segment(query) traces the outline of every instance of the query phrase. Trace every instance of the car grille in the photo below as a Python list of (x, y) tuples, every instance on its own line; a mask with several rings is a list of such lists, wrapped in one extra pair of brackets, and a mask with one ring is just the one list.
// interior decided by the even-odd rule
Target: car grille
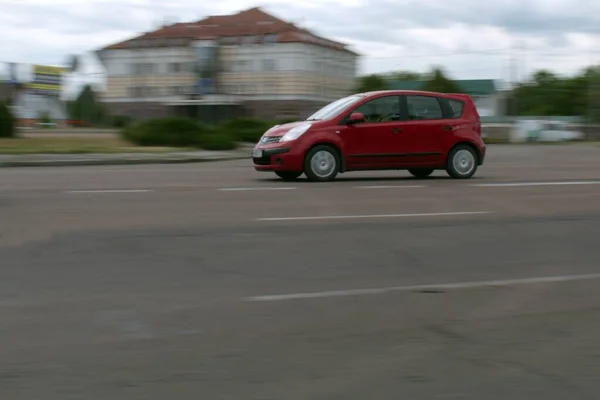
[(280, 141), (281, 137), (282, 136), (265, 136), (261, 138), (261, 144), (264, 144), (277, 143)]

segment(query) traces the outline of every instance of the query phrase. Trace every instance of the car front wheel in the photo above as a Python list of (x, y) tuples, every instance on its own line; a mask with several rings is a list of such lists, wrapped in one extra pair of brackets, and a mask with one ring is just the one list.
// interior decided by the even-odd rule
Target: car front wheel
[(336, 151), (331, 147), (324, 145), (318, 145), (313, 148), (306, 154), (304, 166), (306, 176), (307, 176), (310, 181), (317, 181), (321, 182), (334, 180), (340, 169), (340, 159)]
[(446, 167), (448, 175), (456, 179), (469, 179), (474, 175), (477, 169), (477, 156), (473, 149), (466, 145), (459, 145), (452, 150), (448, 156), (447, 167)]

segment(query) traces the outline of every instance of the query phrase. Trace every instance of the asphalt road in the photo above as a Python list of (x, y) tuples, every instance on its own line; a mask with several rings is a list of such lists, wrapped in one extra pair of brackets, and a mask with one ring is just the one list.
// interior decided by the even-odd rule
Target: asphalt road
[(245, 161), (200, 164), (103, 167), (0, 169), (0, 399), (9, 399), (311, 399), (566, 399), (597, 399), (600, 379), (600, 147), (568, 146), (492, 146), (487, 161), (473, 180), (456, 182), (439, 171), (432, 179), (416, 180), (404, 172), (352, 173), (330, 184), (285, 183), (256, 171)]

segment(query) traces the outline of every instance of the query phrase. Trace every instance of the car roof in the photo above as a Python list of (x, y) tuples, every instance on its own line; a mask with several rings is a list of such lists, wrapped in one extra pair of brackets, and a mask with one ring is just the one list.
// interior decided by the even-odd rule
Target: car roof
[(395, 94), (398, 95), (406, 94), (425, 95), (443, 96), (454, 97), (459, 93), (444, 93), (428, 91), (414, 90), (381, 90), (379, 91), (372, 91), (368, 92), (358, 93), (357, 94), (366, 96), (370, 97), (371, 96), (385, 95), (383, 94), (393, 95)]

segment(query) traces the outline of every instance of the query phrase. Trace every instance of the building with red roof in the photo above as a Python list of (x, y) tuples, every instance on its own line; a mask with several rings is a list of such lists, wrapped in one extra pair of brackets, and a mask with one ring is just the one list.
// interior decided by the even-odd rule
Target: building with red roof
[(253, 8), (231, 15), (210, 16), (199, 21), (165, 25), (156, 30), (105, 47), (96, 52), (106, 69), (107, 83), (103, 98), (112, 114), (127, 115), (140, 118), (173, 115), (187, 115), (210, 121), (242, 114), (265, 118), (295, 118), (308, 116), (312, 111), (333, 100), (351, 93), (356, 75), (358, 55), (342, 43), (324, 38), (308, 30), (273, 16), (259, 8)]

